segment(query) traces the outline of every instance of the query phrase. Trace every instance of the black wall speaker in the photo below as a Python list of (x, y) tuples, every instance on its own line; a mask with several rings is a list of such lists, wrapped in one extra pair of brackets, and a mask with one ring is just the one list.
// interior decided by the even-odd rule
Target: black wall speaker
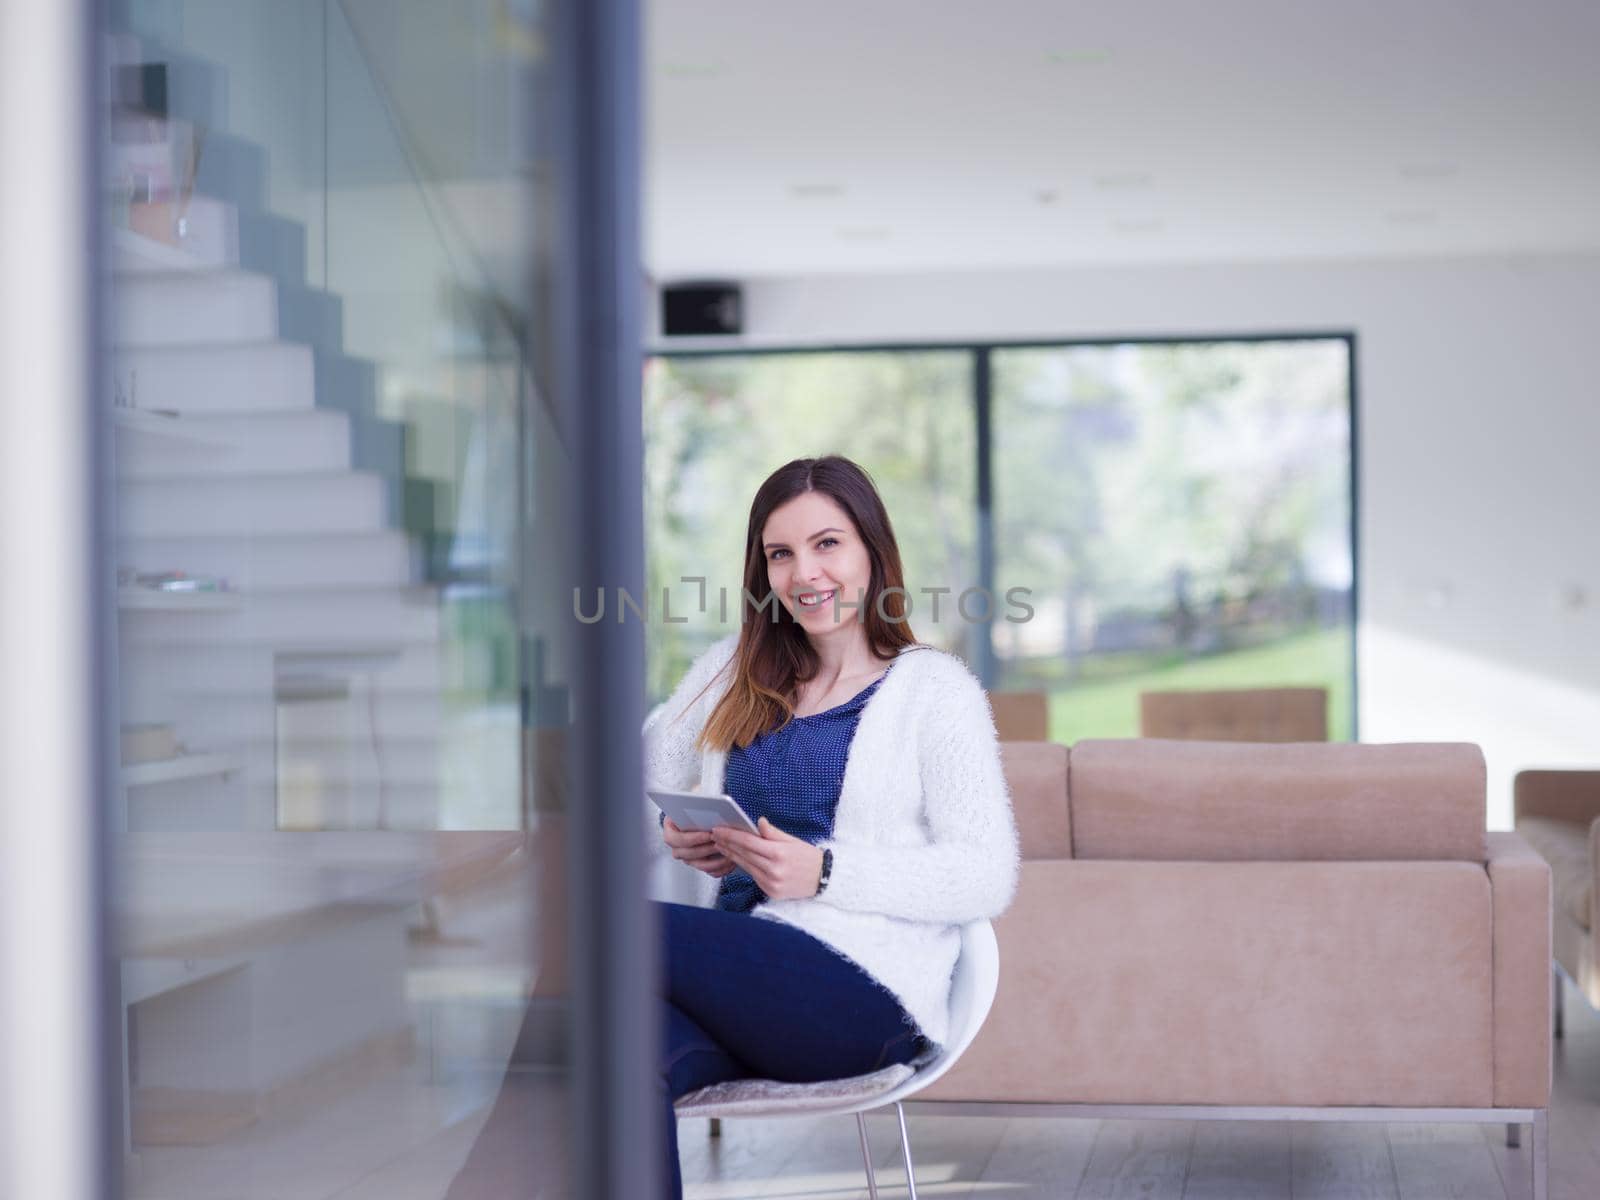
[(662, 327), (665, 336), (718, 336), (737, 335), (742, 332), (743, 305), (741, 288), (735, 284), (686, 284), (665, 286), (662, 290)]

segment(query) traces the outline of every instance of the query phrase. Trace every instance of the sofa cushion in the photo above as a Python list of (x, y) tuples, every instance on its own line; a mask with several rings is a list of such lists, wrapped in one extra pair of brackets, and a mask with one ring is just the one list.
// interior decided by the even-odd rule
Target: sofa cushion
[(1565, 914), (1586, 931), (1592, 929), (1593, 866), (1590, 859), (1588, 826), (1577, 822), (1541, 817), (1522, 817), (1517, 820), (1516, 830), (1550, 865), (1557, 912)]
[(1074, 858), (1088, 859), (1201, 860), (1485, 860), (1485, 766), (1481, 750), (1470, 744), (1235, 743), (1148, 739), (1086, 740), (1071, 748), (1068, 791)]
[(1069, 752), (1065, 746), (1049, 742), (1002, 742), (1000, 748), (1004, 773), (1011, 796), (1014, 817), (1018, 828), (1022, 857), (1026, 859), (1063, 859), (1071, 857), (1071, 838), (1067, 794)]

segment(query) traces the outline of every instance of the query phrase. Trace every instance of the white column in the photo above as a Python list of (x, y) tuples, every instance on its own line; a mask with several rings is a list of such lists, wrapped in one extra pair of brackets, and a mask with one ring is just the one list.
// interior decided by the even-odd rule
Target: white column
[(0, 154), (7, 180), (0, 192), (0, 1195), (75, 1200), (103, 1195), (106, 1185), (100, 1106), (96, 837), (99, 720), (95, 713), (94, 480), (89, 401), (95, 358), (91, 292), (94, 164), (91, 9), (83, 0), (5, 0), (0, 3)]

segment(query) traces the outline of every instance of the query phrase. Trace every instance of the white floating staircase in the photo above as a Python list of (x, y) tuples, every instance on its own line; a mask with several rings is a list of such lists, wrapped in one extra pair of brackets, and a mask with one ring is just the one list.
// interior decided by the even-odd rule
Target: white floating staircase
[[(408, 465), (406, 428), (376, 413), (376, 368), (343, 354), (340, 301), (305, 285), (305, 230), (264, 211), (266, 156), (257, 148), (217, 131), (227, 106), (218, 74), (175, 55), (168, 99), (174, 114), (208, 123), (192, 197), (142, 221), (144, 228), (172, 219), (171, 239), (116, 229), (110, 243), (113, 349), (109, 400), (131, 408), (118, 409), (118, 566), (225, 576), (240, 596), (231, 610), (125, 610), (120, 621), (121, 695), (124, 722), (170, 722), (193, 751), (221, 754), (243, 765), (233, 776), (165, 783), (128, 793), (129, 829), (272, 829), (278, 824), (281, 768), (289, 772), (303, 814), (307, 779), (326, 778), (338, 801), (333, 828), (369, 819), (391, 829), (437, 826), (442, 677), (439, 591), (425, 583), (426, 539), (443, 534), (414, 515), (438, 513), (449, 482), (416, 477)], [(165, 59), (124, 37), (115, 52), (124, 65)], [(320, 726), (290, 711), (307, 696), (319, 697)]]

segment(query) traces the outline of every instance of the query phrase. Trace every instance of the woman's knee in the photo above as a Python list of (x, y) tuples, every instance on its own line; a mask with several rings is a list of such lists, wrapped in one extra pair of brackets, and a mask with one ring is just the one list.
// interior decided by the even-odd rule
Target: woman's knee
[(741, 1065), (708, 1032), (670, 1001), (662, 1001), (662, 1039), (659, 1060), (661, 1078), (669, 1096), (674, 1099), (709, 1084), (743, 1075)]

